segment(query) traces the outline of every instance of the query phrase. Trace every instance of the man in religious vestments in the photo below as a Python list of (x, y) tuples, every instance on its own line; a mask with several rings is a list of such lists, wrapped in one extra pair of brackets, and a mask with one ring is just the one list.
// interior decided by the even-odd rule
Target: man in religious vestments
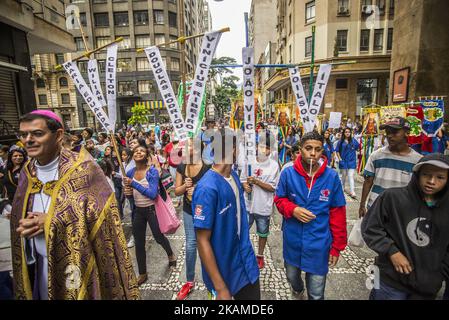
[(84, 299), (139, 299), (139, 291), (129, 252), (127, 248), (124, 234), (114, 193), (102, 171), (84, 147), (78, 154), (61, 147), (64, 132), (62, 122), (55, 113), (45, 110), (36, 110), (22, 117), (18, 134), (32, 160), (28, 161), (21, 172), (11, 215), (11, 233), (13, 264), (14, 290), (17, 299), (61, 300)]

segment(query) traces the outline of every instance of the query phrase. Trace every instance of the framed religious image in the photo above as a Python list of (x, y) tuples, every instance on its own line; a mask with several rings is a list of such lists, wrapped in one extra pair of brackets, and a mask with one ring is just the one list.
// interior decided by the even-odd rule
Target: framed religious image
[(394, 72), (393, 91), (393, 100), (392, 98), (393, 103), (395, 103), (406, 102), (408, 98), (408, 89), (409, 79), (410, 67), (408, 67), (403, 69), (397, 70)]

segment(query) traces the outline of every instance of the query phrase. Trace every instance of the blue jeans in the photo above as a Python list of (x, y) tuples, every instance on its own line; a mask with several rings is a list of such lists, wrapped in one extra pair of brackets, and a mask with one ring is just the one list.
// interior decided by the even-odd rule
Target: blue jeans
[(381, 281), (380, 281), (379, 285), (379, 289), (372, 289), (370, 293), (369, 299), (372, 300), (407, 300), (409, 295), (408, 293), (398, 290), (387, 285)]
[(188, 282), (193, 282), (195, 278), (195, 268), (197, 256), (197, 244), (195, 231), (193, 221), (193, 216), (183, 211), (184, 226), (186, 239), (186, 278)]
[(263, 238), (267, 238), (269, 234), (270, 216), (266, 216), (255, 214), (249, 214), (249, 228), (251, 228), (255, 220), (256, 224), (256, 231), (259, 236)]
[[(317, 275), (309, 273), (306, 273), (306, 283), (308, 299), (311, 300), (324, 300), (324, 296), (326, 280), (326, 275)], [(284, 261), (284, 265), (286, 269), (286, 274), (288, 282), (290, 283), (294, 291), (298, 292), (302, 292), (304, 289), (304, 283), (301, 277), (301, 271), (300, 269), (285, 262)]]
[(13, 284), (11, 276), (9, 271), (3, 271), (1, 272), (0, 273), (0, 300), (12, 300), (14, 299), (13, 292)]

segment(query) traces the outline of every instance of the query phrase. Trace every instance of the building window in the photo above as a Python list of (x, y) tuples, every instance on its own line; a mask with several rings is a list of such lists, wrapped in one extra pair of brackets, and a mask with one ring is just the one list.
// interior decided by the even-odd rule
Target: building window
[(57, 64), (62, 65), (64, 62), (64, 54), (60, 53), (59, 54), (55, 54), (55, 59)]
[[(78, 37), (74, 38), (76, 45), (77, 51), (85, 51), (85, 48), (83, 40), (81, 37)], [(86, 40), (87, 42), (87, 38), (86, 36)]]
[(62, 77), (60, 78), (59, 79), (59, 86), (62, 87), (68, 87), (68, 81), (66, 77)]
[(361, 108), (365, 106), (369, 105), (373, 103), (377, 103), (377, 91), (378, 79), (358, 79), (357, 82), (357, 104), (356, 115), (361, 115)]
[(131, 48), (131, 43), (130, 36), (128, 35), (127, 35), (116, 36), (118, 37), (122, 37), (124, 39), (120, 42), (119, 43), (119, 50), (126, 50)]
[(108, 13), (96, 13), (94, 14), (94, 18), (95, 26), (98, 27), (108, 27), (109, 25), (109, 18)]
[(150, 70), (150, 67), (148, 59), (146, 57), (144, 58), (136, 58), (137, 70), (138, 71), (143, 71)]
[(384, 30), (382, 29), (375, 29), (374, 34), (374, 51), (382, 51), (383, 47), (383, 36)]
[(133, 95), (133, 82), (131, 81), (119, 81), (118, 84), (118, 91), (120, 95)]
[(165, 43), (165, 35), (163, 34), (155, 34), (155, 45), (159, 45)]
[(99, 3), (105, 3), (108, 1), (106, 0), (93, 0), (93, 2), (94, 4)]
[(151, 91), (151, 81), (149, 80), (141, 80), (143, 81), (138, 81), (138, 92), (141, 94), (149, 94)]
[(336, 79), (336, 89), (347, 89), (348, 87), (348, 79)]
[(96, 44), (97, 48), (102, 47), (100, 46), (104, 46), (110, 43), (111, 41), (110, 42), (110, 37), (97, 37), (96, 40)]
[(311, 1), (311, 2), (306, 3), (306, 23), (308, 23), (315, 19), (315, 1)]
[(176, 0), (168, 0), (169, 3), (176, 4)]
[(338, 51), (341, 52), (346, 52), (347, 50), (347, 44), (348, 30), (338, 30), (337, 33), (337, 43)]
[(128, 12), (114, 12), (114, 25), (117, 26), (127, 26), (129, 25), (129, 21)]
[(69, 104), (70, 104), (70, 95), (66, 93), (62, 93), (64, 94), (61, 94), (61, 103), (66, 105)]
[(136, 43), (136, 48), (146, 48), (150, 46), (151, 44), (150, 36), (144, 36), (140, 35), (135, 37)]
[(40, 94), (39, 93), (38, 98), (39, 105), (47, 105), (48, 103), (47, 99), (47, 95), (45, 94)]
[(107, 60), (98, 60), (97, 63), (99, 71), (103, 73), (104, 71), (105, 73), (106, 61)]
[(290, 13), (289, 18), (289, 36), (292, 32), (292, 16)]
[(305, 40), (305, 57), (310, 57), (312, 53), (312, 36), (308, 37), (306, 37)]
[(365, 30), (361, 30), (360, 47), (360, 51), (369, 51), (370, 35), (370, 30), (368, 29), (363, 29)]
[(44, 79), (40, 78), (37, 78), (36, 83), (36, 87), (39, 88), (44, 88), (46, 87)]
[(389, 14), (393, 15), (391, 14), (394, 14), (395, 8), (395, 0), (390, 0), (389, 13)]
[(144, 10), (146, 11), (134, 11), (134, 24), (137, 25), (147, 25), (149, 22), (148, 11)]
[[(177, 49), (178, 49), (178, 42), (175, 42), (171, 44), (170, 47), (170, 48)], [(174, 41), (178, 39), (178, 37), (174, 36), (170, 36), (170, 42)]]
[(179, 71), (180, 69), (180, 60), (177, 58), (171, 58), (171, 70), (174, 71)]
[(154, 23), (157, 24), (164, 24), (164, 12), (161, 10), (155, 10), (153, 11), (154, 15)]
[(132, 67), (131, 60), (130, 58), (120, 58), (122, 59), (117, 59), (117, 72), (130, 72), (132, 71)]
[(169, 24), (170, 27), (176, 28), (177, 26), (177, 14), (172, 12), (168, 12)]
[(393, 28), (389, 28), (388, 30), (387, 45), (387, 50), (392, 50), (393, 42)]
[(80, 13), (80, 21), (82, 26), (84, 27), (88, 26), (87, 25), (86, 13)]
[(380, 15), (384, 15), (385, 13), (385, 1), (387, 0), (378, 0), (376, 1), (376, 5), (377, 5), (379, 9), (379, 13)]
[(372, 0), (362, 0), (362, 6), (365, 6), (372, 5)]
[(338, 0), (338, 8), (337, 6), (338, 14), (341, 15), (345, 15), (349, 14), (349, 0)]
[(88, 62), (86, 61), (78, 61), (78, 67), (81, 73), (87, 73)]

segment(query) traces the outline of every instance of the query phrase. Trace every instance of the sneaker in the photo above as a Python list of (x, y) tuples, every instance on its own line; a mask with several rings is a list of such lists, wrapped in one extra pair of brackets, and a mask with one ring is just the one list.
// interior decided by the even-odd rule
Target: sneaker
[(131, 248), (135, 246), (135, 243), (134, 238), (132, 235), (127, 245), (128, 248)]
[(186, 282), (182, 287), (178, 293), (177, 296), (177, 300), (182, 300), (186, 299), (187, 296), (193, 291), (194, 287), (194, 282)]
[(264, 256), (260, 256), (258, 255), (256, 256), (257, 262), (259, 269), (263, 269), (265, 265), (264, 260)]

